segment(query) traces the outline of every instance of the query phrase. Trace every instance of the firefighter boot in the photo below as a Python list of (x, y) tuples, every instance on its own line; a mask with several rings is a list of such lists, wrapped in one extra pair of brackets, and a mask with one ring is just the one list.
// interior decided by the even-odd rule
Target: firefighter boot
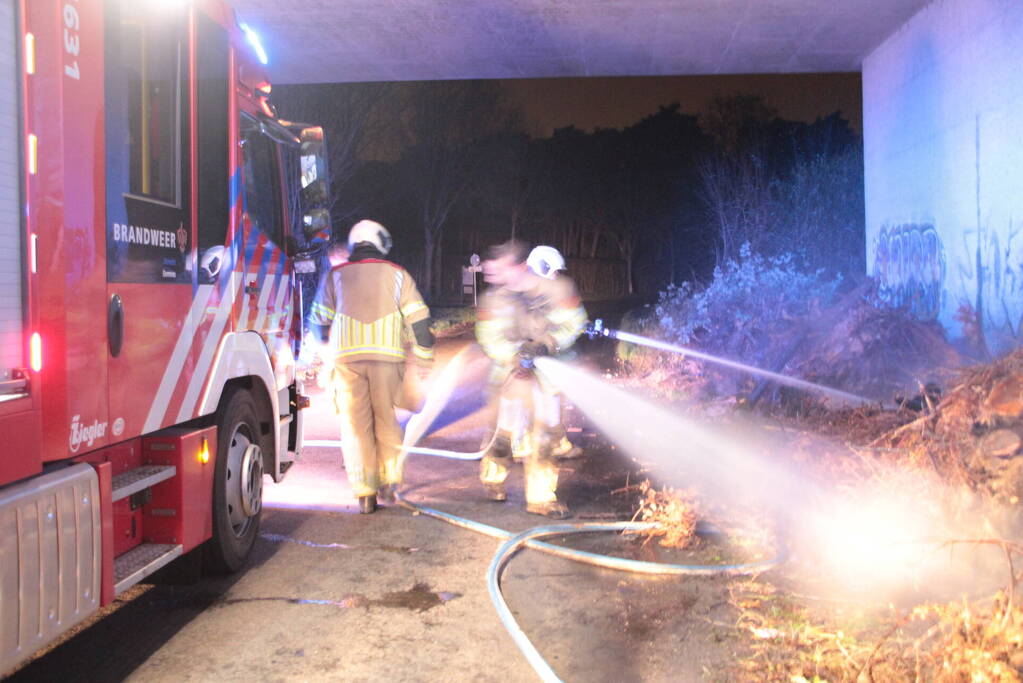
[(541, 434), (538, 451), (525, 462), (525, 468), (527, 512), (556, 519), (564, 519), (570, 516), (569, 508), (557, 500), (556, 492), (559, 475), (557, 465), (553, 457), (550, 434)]
[(555, 446), (552, 451), (552, 456), (558, 460), (564, 460), (573, 459), (581, 457), (584, 453), (582, 448), (571, 443), (566, 437), (562, 437), (560, 441)]
[(557, 500), (539, 503), (528, 503), (525, 510), (529, 513), (539, 515), (554, 519), (565, 519), (571, 517), (571, 513), (568, 507)]
[(505, 483), (512, 460), (510, 437), (506, 434), (498, 434), (480, 462), (480, 479), (488, 498), (495, 501), (502, 502), (507, 500), (507, 494), (505, 488)]
[(358, 496), (360, 512), (362, 514), (370, 514), (376, 511), (377, 507), (377, 499), (376, 495)]
[(491, 484), (485, 483), (484, 486), (485, 493), (490, 500), (498, 502), (503, 502), (507, 500), (507, 494), (503, 484)]

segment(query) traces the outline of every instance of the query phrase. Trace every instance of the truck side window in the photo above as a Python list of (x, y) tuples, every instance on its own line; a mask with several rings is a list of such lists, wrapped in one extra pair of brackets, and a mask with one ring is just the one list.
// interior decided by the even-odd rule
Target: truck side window
[[(105, 179), (107, 280), (113, 282), (184, 284), (192, 281), (194, 275), (191, 184), (190, 65), (188, 10), (184, 3), (172, 8), (171, 3), (133, 3), (126, 1), (102, 2), (104, 14), (103, 46)], [(73, 103), (66, 103), (72, 113)]]
[(241, 114), (241, 139), (243, 160), (244, 208), (253, 226), (262, 232), (277, 245), (283, 246), (283, 227), (279, 168), (276, 145), (268, 136), (264, 134), (258, 121), (247, 115)]
[(196, 89), (198, 185), (197, 200), (198, 227), (197, 236), (200, 254), (213, 247), (225, 246), (230, 217), (229, 158), (231, 144), (229, 140), (229, 70), (230, 50), (228, 32), (213, 20), (200, 13), (196, 16)]
[(144, 22), (122, 33), (124, 64), (129, 86), (128, 98), (130, 134), (130, 194), (152, 198), (176, 205), (180, 203), (179, 184), (181, 172), (180, 159), (180, 98), (182, 47), (176, 32), (165, 30), (151, 22)]

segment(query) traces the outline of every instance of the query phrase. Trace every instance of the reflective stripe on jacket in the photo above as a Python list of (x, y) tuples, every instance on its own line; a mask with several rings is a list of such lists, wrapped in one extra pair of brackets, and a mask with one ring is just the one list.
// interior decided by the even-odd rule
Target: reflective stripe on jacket
[(429, 312), (410, 274), (397, 264), (379, 259), (365, 259), (341, 264), (329, 272), (311, 309), (310, 324), (330, 327), (330, 339), (338, 362), (373, 360), (402, 362), (406, 356), (405, 343), (411, 343), (413, 355), (419, 360), (430, 361), (433, 357), (433, 348), (419, 345), (411, 325), (429, 318)]

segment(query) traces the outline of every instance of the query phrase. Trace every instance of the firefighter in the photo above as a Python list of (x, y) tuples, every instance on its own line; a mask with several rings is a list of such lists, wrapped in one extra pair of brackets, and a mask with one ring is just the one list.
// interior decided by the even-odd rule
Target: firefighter
[[(320, 389), (326, 389), (330, 373), (324, 371), (324, 361), (323, 354), (313, 352), (319, 340), (315, 337), (310, 340), (307, 333), (308, 343), (303, 344), (303, 352), (300, 358), (306, 380), (313, 380)], [(319, 280), (313, 302), (322, 300), (324, 286), (330, 280), (330, 273), (332, 269), (349, 261), (349, 251), (347, 241), (338, 240), (329, 244), (326, 251), (327, 269)], [(311, 313), (315, 303), (309, 308)], [(333, 362), (333, 357), (326, 360)]]
[(352, 227), (348, 240), (349, 260), (331, 269), (311, 313), (311, 325), (321, 344), (329, 341), (328, 354), (333, 356), (332, 381), (336, 408), (340, 417), (343, 458), (353, 492), (359, 501), (360, 513), (369, 514), (376, 510), (378, 498), (391, 504), (402, 478), (400, 455), (402, 436), (394, 409), (400, 395), (406, 358), (405, 341), (411, 342), (412, 357), (423, 373), (432, 365), (434, 341), (429, 311), (409, 273), (398, 265), (384, 259), (392, 247), (390, 234), (381, 224), (365, 219)]
[[(548, 424), (548, 429), (553, 440), (552, 454), (554, 458), (562, 460), (577, 458), (583, 456), (583, 450), (568, 439), (564, 424), (563, 401), (559, 392), (552, 391), (544, 396), (546, 400), (541, 413)], [(555, 247), (540, 245), (533, 248), (527, 259), (527, 264), (532, 272), (549, 280), (563, 279), (568, 277), (564, 272), (567, 264), (561, 253)], [(517, 449), (513, 440), (513, 455)]]
[(494, 362), (491, 379), (497, 405), (497, 422), (494, 440), (481, 461), (480, 477), (488, 496), (497, 501), (507, 500), (505, 483), (512, 460), (512, 439), (519, 424), (528, 424), (530, 433), (530, 451), (525, 458), (526, 512), (557, 518), (569, 517), (568, 508), (556, 498), (558, 471), (552, 452), (554, 441), (549, 420), (544, 419), (543, 408), (553, 390), (531, 367), (535, 357), (560, 353), (570, 347), (582, 332), (587, 317), (573, 285), (569, 279), (548, 280), (533, 273), (527, 264), (528, 248), (520, 242), (512, 240), (491, 249), (484, 264), (484, 279), (490, 286), (480, 303), (476, 333), (482, 349)]

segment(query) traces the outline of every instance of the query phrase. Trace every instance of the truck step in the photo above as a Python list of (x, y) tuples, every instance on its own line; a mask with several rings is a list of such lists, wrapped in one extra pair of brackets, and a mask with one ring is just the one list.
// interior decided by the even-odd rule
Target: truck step
[(119, 594), (166, 565), (174, 559), (182, 555), (183, 548), (182, 544), (161, 544), (147, 543), (138, 546), (116, 558), (114, 562), (115, 584), (115, 593)]
[(112, 486), (113, 490), (112, 500), (117, 501), (128, 497), (144, 489), (176, 476), (176, 468), (172, 465), (144, 465), (113, 477)]

